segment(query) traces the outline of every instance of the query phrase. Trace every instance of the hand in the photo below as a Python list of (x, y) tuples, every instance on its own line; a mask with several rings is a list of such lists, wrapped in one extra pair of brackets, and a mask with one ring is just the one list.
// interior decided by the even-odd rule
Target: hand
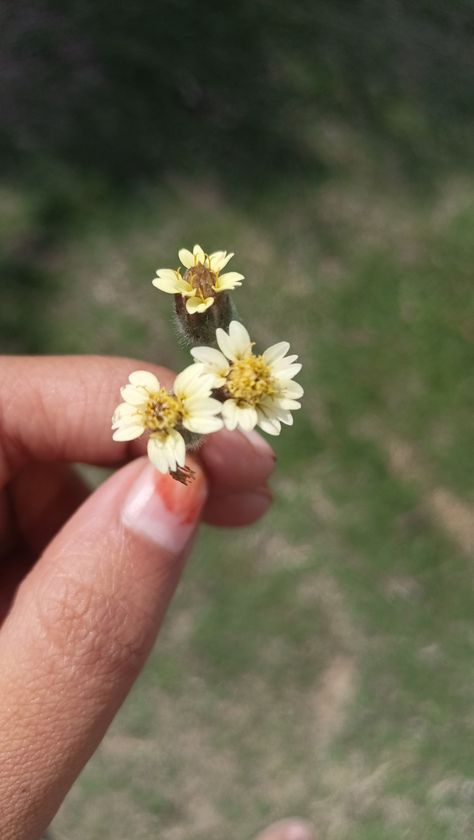
[(316, 834), (309, 823), (296, 819), (289, 819), (275, 823), (258, 836), (255, 840), (317, 840)]
[[(144, 456), (146, 442), (118, 443), (111, 440), (110, 421), (120, 388), (129, 373), (144, 364), (132, 360), (94, 357), (48, 358), (15, 358), (1, 359), (2, 380), (0, 403), (0, 732), (0, 835), (3, 840), (34, 840), (41, 836), (80, 770), (96, 748), (138, 674), (152, 646), (182, 570), (200, 520), (223, 526), (250, 524), (264, 513), (271, 501), (266, 481), (275, 463), (271, 448), (257, 435), (222, 431), (207, 440), (194, 464), (197, 479), (187, 487), (157, 472)], [(69, 465), (74, 462), (121, 467), (92, 494)], [(173, 381), (171, 373), (148, 365), (165, 383)], [(271, 840), (289, 840), (281, 834), (271, 835)]]

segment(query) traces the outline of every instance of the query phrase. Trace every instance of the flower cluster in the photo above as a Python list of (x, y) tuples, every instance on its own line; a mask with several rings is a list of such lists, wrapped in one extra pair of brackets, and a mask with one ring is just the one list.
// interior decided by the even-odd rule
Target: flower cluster
[[(163, 387), (152, 372), (140, 370), (130, 374), (128, 384), (121, 389), (122, 402), (117, 406), (112, 419), (113, 440), (127, 441), (137, 438), (147, 431), (149, 435), (147, 446), (149, 458), (158, 470), (186, 483), (190, 472), (185, 465), (187, 447), (196, 443), (196, 438), (225, 428), (249, 431), (257, 426), (270, 435), (279, 435), (282, 424), (293, 425), (292, 411), (299, 409), (303, 388), (293, 379), (301, 369), (296, 355), (288, 355), (290, 344), (285, 341), (276, 343), (260, 354), (255, 353), (248, 330), (236, 319), (216, 327), (214, 347), (199, 343), (190, 349), (194, 361), (177, 376), (171, 390)], [(195, 245), (192, 253), (185, 249), (179, 250), (179, 257), (186, 270), (183, 277), (180, 270), (160, 269), (153, 284), (163, 291), (179, 296), (186, 301), (186, 311), (198, 318), (213, 306), (216, 296), (240, 286), (244, 276), (236, 272), (220, 273), (234, 254), (223, 251), (206, 254), (199, 245)]]

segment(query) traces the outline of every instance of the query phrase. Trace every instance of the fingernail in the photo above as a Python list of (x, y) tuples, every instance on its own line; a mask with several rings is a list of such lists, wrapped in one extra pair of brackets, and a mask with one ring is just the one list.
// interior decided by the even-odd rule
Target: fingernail
[(259, 457), (263, 457), (269, 461), (269, 468), (272, 469), (276, 460), (276, 456), (272, 448), (260, 434), (254, 430), (247, 431), (241, 430), (241, 434), (246, 438), (252, 447), (257, 453)]
[(196, 479), (188, 485), (184, 485), (167, 475), (161, 473), (148, 463), (128, 493), (122, 509), (122, 520), (128, 529), (177, 555), (188, 541), (198, 521), (206, 496), (206, 487), (201, 472), (198, 472)]

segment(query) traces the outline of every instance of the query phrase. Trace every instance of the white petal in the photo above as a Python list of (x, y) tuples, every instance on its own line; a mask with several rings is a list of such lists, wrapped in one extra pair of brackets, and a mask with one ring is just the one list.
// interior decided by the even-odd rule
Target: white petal
[(185, 459), (185, 443), (183, 438), (180, 433), (173, 429), (168, 435), (164, 442), (164, 449), (167, 457), (170, 470), (175, 471), (177, 464), (184, 467)]
[(183, 426), (190, 431), (201, 434), (206, 434), (215, 432), (223, 427), (223, 421), (221, 417), (201, 414), (203, 415), (199, 415), (193, 416), (183, 421)]
[(252, 354), (252, 345), (249, 334), (243, 325), (236, 321), (231, 321), (228, 334), (221, 328), (216, 329), (216, 338), (220, 349), (229, 360), (234, 361), (248, 357)]
[(160, 269), (157, 273), (157, 277), (153, 279), (152, 284), (159, 289), (164, 292), (172, 294), (189, 292), (191, 288), (190, 284), (185, 281), (178, 273), (170, 269)]
[(196, 364), (191, 363), (177, 375), (174, 381), (173, 390), (177, 395), (182, 396), (185, 389), (193, 383), (200, 383), (202, 378), (202, 368)]
[(176, 461), (179, 466), (184, 467), (186, 458), (186, 447), (185, 442), (182, 436), (179, 432), (175, 431), (173, 432), (174, 444), (174, 450)]
[(270, 366), (273, 372), (279, 371), (289, 366), (298, 360), (298, 355), (294, 354), (293, 355), (282, 357), (278, 359), (271, 363), (270, 362)]
[(280, 434), (281, 428), (280, 422), (277, 420), (271, 420), (263, 415), (259, 415), (258, 425), (261, 429), (267, 433), (275, 436)]
[(228, 253), (225, 251), (217, 251), (210, 255), (210, 265), (211, 269), (217, 272), (221, 271), (228, 263), (234, 255), (234, 252)]
[(206, 311), (212, 305), (214, 301), (214, 297), (209, 297), (203, 300), (202, 298), (198, 297), (189, 297), (186, 302), (186, 308), (189, 314), (202, 313)]
[(199, 363), (199, 367), (202, 367), (204, 375), (208, 378), (208, 382), (210, 391), (216, 389), (223, 387), (226, 383), (226, 376), (221, 376), (220, 374), (212, 372), (211, 368), (206, 366)]
[(257, 410), (248, 404), (240, 405), (233, 399), (227, 401), (223, 404), (222, 411), (224, 422), (227, 429), (232, 430), (238, 427), (248, 431), (254, 428), (258, 420)]
[(181, 262), (184, 266), (188, 269), (194, 266), (194, 257), (192, 253), (187, 249), (179, 249), (178, 255)]
[(160, 389), (160, 385), (159, 381), (155, 375), (149, 371), (139, 370), (130, 374), (129, 381), (133, 386), (142, 386), (153, 391), (156, 391)]
[(235, 360), (233, 350), (228, 334), (221, 328), (217, 328), (216, 333), (216, 339), (219, 347), (221, 351), (229, 360), (233, 361)]
[(119, 425), (123, 420), (127, 420), (132, 417), (138, 416), (136, 407), (128, 403), (123, 402), (118, 405), (114, 411), (112, 421), (113, 426)]
[(279, 386), (282, 397), (287, 398), (294, 399), (298, 399), (302, 397), (304, 393), (304, 389), (299, 383), (292, 380), (288, 380), (290, 381), (284, 382), (280, 381)]
[(184, 400), (186, 412), (186, 416), (190, 418), (194, 416), (207, 415), (214, 415), (220, 413), (221, 409), (221, 402), (211, 397), (202, 397), (202, 395), (198, 395), (188, 399)]
[(244, 275), (237, 272), (228, 272), (223, 275), (218, 277), (216, 283), (215, 287), (217, 291), (231, 290), (241, 285), (241, 281), (244, 279)]
[[(211, 390), (221, 387), (226, 384), (226, 377), (219, 374), (211, 369), (211, 367), (199, 362), (195, 362), (194, 366), (201, 376), (201, 378), (206, 380), (208, 394), (210, 394)], [(203, 396), (204, 386), (202, 382), (201, 385), (203, 391), (200, 391), (200, 395)], [(190, 394), (186, 393), (186, 398), (188, 398)], [(194, 399), (194, 393), (190, 396)]]
[(298, 363), (289, 366), (280, 370), (276, 370), (272, 367), (272, 375), (277, 379), (291, 379), (301, 371), (302, 365)]
[(164, 445), (164, 441), (156, 437), (150, 437), (147, 446), (147, 450), (148, 456), (153, 464), (160, 472), (165, 473), (169, 472), (169, 462)]
[(166, 473), (170, 470), (174, 471), (178, 462), (183, 467), (185, 460), (185, 445), (182, 437), (175, 429), (164, 438), (157, 436), (151, 436), (148, 442), (147, 451), (150, 459), (160, 472)]
[(229, 326), (229, 337), (235, 352), (238, 358), (245, 358), (252, 354), (252, 343), (248, 332), (244, 326), (237, 321), (232, 321)]
[(124, 401), (132, 405), (137, 406), (142, 405), (147, 402), (149, 396), (147, 391), (141, 386), (136, 387), (136, 386), (130, 384), (121, 388), (120, 392)]
[(265, 415), (266, 418), (272, 421), (280, 421), (288, 425), (293, 425), (293, 418), (289, 409), (283, 405), (283, 401), (279, 398), (273, 398), (271, 399), (267, 398), (261, 401), (259, 408), (261, 415)]
[(194, 362), (193, 365), (196, 369), (196, 373), (200, 373), (201, 376), (208, 376), (209, 374), (206, 365), (200, 362)]
[(191, 349), (191, 354), (196, 361), (201, 363), (213, 373), (221, 376), (225, 376), (229, 370), (229, 365), (227, 360), (223, 354), (219, 350), (204, 346)]
[(235, 400), (230, 399), (225, 401), (222, 407), (222, 415), (225, 427), (230, 430), (236, 429), (238, 424), (238, 408), (237, 404)]
[(177, 466), (176, 461), (174, 446), (172, 439), (168, 436), (165, 441), (164, 448), (168, 463), (169, 468), (171, 471), (175, 471)]
[(119, 428), (114, 432), (112, 436), (113, 440), (118, 441), (127, 441), (135, 439), (139, 437), (143, 433), (144, 429), (143, 425), (135, 425), (132, 424), (128, 425), (124, 425)]
[[(196, 261), (199, 263), (204, 263), (205, 261), (205, 254), (203, 250), (199, 244), (195, 244), (193, 248), (193, 254), (195, 258), (196, 256)], [(194, 265), (194, 260), (193, 263)]]
[(209, 396), (211, 384), (211, 379), (207, 374), (203, 374), (201, 365), (197, 364), (191, 364), (178, 374), (173, 385), (173, 390), (176, 395), (183, 399), (189, 398), (198, 395), (202, 397)]
[(280, 406), (277, 414), (278, 420), (287, 425), (293, 425), (293, 417), (290, 411)]
[(246, 431), (252, 430), (256, 425), (258, 421), (258, 417), (257, 412), (255, 408), (249, 405), (243, 405), (237, 407), (238, 415), (238, 421), (239, 427)]
[(266, 416), (271, 419), (278, 419), (279, 401), (278, 397), (265, 397), (260, 400), (259, 406), (259, 411)]
[(283, 357), (289, 351), (290, 345), (288, 341), (283, 341), (275, 344), (269, 347), (263, 354), (263, 359), (269, 364), (271, 364)]
[(279, 412), (281, 409), (275, 399), (266, 398), (266, 400), (262, 400), (259, 406), (258, 413), (258, 425), (265, 431), (270, 434), (278, 435), (281, 430), (281, 424), (279, 418)]
[(196, 360), (212, 367), (225, 368), (229, 367), (227, 360), (221, 352), (217, 349), (205, 346), (201, 346), (190, 349), (191, 354)]
[(113, 430), (122, 429), (126, 427), (135, 426), (140, 426), (144, 431), (145, 427), (141, 416), (137, 414), (134, 414), (130, 416), (118, 416), (114, 413), (112, 420), (111, 429)]
[(283, 409), (290, 410), (297, 410), (301, 408), (301, 404), (295, 400), (284, 397), (279, 399), (279, 404)]

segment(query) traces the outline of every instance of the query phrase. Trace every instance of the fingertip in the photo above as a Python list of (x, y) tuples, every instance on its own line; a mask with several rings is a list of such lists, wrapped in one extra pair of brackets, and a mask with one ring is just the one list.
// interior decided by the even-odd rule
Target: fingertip
[(224, 429), (208, 437), (199, 452), (202, 465), (208, 476), (213, 489), (230, 493), (248, 490), (260, 486), (269, 478), (275, 466), (276, 457), (270, 445), (255, 431), (245, 432)]
[(256, 840), (317, 840), (317, 836), (312, 826), (307, 821), (291, 818), (275, 823), (257, 836)]
[(268, 486), (264, 485), (248, 492), (221, 494), (210, 494), (203, 512), (203, 518), (206, 523), (220, 527), (240, 527), (250, 525), (257, 521), (266, 514), (272, 504), (272, 494)]

